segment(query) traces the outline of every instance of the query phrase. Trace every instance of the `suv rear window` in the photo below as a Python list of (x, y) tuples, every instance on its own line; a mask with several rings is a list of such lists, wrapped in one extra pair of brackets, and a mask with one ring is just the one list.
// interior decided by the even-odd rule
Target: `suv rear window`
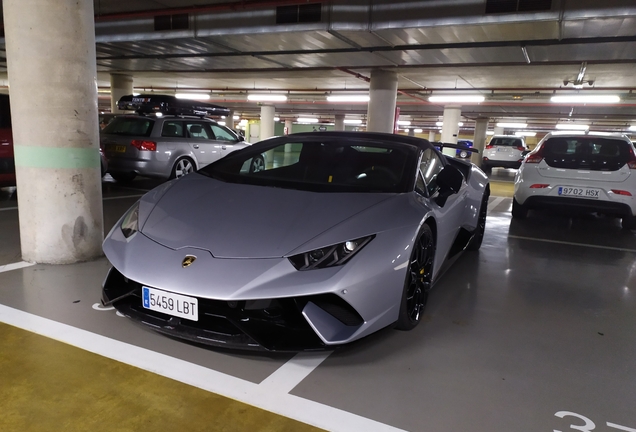
[(102, 131), (104, 134), (108, 134), (130, 136), (150, 136), (154, 122), (155, 121), (149, 118), (118, 116), (113, 119)]
[(599, 171), (616, 171), (626, 164), (630, 157), (630, 149), (628, 143), (622, 140), (608, 138), (592, 137), (556, 137), (548, 139), (542, 146), (542, 154), (547, 164), (552, 167), (570, 169), (581, 169)]
[(490, 141), (489, 145), (498, 146), (521, 147), (523, 146), (523, 143), (521, 139), (512, 137), (510, 138), (499, 137), (495, 137)]

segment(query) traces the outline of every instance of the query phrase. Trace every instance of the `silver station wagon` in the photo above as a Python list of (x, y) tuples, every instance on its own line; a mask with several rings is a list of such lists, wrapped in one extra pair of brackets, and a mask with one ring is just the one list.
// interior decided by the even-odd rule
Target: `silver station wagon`
[[(108, 171), (116, 181), (130, 181), (138, 175), (166, 179), (180, 177), (205, 166), (223, 157), (233, 151), (250, 145), (228, 128), (206, 118), (183, 116), (122, 115), (115, 117), (101, 133), (101, 146), (108, 161)], [(261, 170), (264, 163), (262, 158), (254, 161), (249, 170), (256, 171)]]

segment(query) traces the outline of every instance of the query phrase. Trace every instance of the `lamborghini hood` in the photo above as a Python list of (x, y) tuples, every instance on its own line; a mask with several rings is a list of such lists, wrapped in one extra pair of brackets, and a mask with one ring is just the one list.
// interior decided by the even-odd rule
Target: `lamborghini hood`
[(386, 194), (360, 193), (323, 193), (259, 186), (226, 183), (196, 174), (191, 174), (176, 182), (157, 203), (142, 226), (143, 235), (171, 249), (194, 248), (207, 250), (216, 258), (275, 258), (285, 256), (305, 243), (351, 217), (391, 197)]

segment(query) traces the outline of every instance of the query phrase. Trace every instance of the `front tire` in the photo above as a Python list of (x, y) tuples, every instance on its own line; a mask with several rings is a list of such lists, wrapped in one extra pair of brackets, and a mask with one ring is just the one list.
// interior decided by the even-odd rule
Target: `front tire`
[(254, 157), (251, 162), (249, 172), (251, 173), (263, 171), (265, 168), (265, 162), (263, 156), (258, 156)]
[(485, 229), (487, 214), (487, 210), (490, 192), (489, 189), (486, 189), (482, 198), (479, 213), (478, 219), (478, 223), (475, 231), (466, 249), (471, 251), (475, 251), (479, 250), (483, 240)]
[(428, 294), (432, 284), (432, 275), (435, 251), (435, 241), (433, 233), (429, 225), (424, 224), (421, 229), (414, 243), (413, 250), (410, 258), (400, 305), (400, 309), (398, 318), (395, 328), (399, 330), (409, 331), (416, 327), (419, 323), (428, 298)]
[(184, 176), (194, 171), (195, 167), (194, 163), (191, 158), (185, 157), (177, 159), (172, 169), (170, 179), (179, 178)]
[(512, 215), (513, 218), (518, 219), (525, 219), (527, 216), (529, 211), (527, 207), (518, 203), (515, 198), (513, 198)]

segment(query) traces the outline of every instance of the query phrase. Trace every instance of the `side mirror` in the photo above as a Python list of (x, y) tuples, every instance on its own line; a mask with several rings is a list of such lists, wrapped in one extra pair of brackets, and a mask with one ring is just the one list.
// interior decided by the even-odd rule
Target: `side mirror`
[(238, 135), (238, 142), (242, 142), (246, 140), (245, 139), (242, 135)]
[(531, 153), (531, 150), (526, 150), (522, 152), (522, 156), (526, 156), (527, 154)]
[(441, 207), (443, 207), (447, 199), (450, 195), (458, 193), (464, 181), (464, 176), (459, 169), (451, 165), (447, 165), (441, 170), (436, 179), (438, 188), (438, 194), (434, 201)]

